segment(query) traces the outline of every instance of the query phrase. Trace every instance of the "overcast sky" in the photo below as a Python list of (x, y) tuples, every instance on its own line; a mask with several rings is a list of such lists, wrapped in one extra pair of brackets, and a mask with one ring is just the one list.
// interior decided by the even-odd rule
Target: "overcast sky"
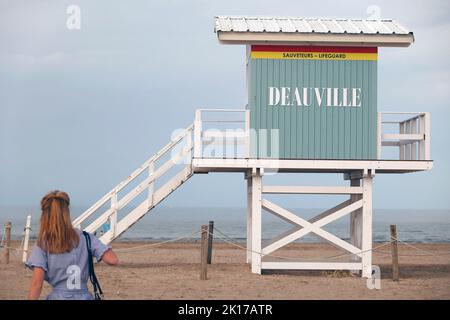
[[(69, 192), (75, 205), (90, 205), (109, 190), (167, 142), (174, 129), (187, 126), (192, 122), (195, 108), (242, 107), (246, 105), (244, 47), (220, 45), (213, 30), (213, 16), (218, 15), (275, 15), (367, 18), (374, 10), (367, 10), (370, 5), (376, 5), (382, 18), (395, 18), (414, 32), (416, 42), (409, 48), (380, 49), (378, 79), (378, 108), (382, 111), (430, 111), (432, 115), (432, 156), (435, 161), (433, 171), (405, 175), (375, 176), (375, 208), (419, 208), (450, 209), (449, 179), (450, 175), (450, 107), (450, 1), (444, 1), (237, 1), (60, 1), (38, 1), (0, 0), (0, 205), (36, 205), (46, 191), (58, 188)], [(184, 206), (245, 206), (245, 186), (242, 174), (211, 174), (196, 176), (168, 199), (163, 205)], [(81, 8), (81, 30), (68, 30), (66, 9), (73, 3)], [(287, 177), (289, 183), (310, 184), (340, 182), (341, 177)], [(301, 202), (292, 199), (288, 205), (314, 207), (328, 205), (326, 201), (308, 198)]]

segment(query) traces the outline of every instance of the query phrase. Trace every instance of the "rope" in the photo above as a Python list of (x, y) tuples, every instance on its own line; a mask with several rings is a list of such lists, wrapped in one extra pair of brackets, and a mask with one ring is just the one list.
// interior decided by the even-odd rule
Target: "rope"
[(426, 253), (423, 255), (408, 255), (411, 256), (432, 256), (439, 257), (446, 256), (450, 256), (450, 254), (436, 254), (432, 252), (422, 249), (410, 244), (399, 239), (394, 237), (390, 237), (394, 240), (400, 242), (405, 245), (414, 249), (421, 252)]
[(356, 255), (372, 251), (373, 252), (378, 250), (383, 247), (390, 245), (391, 245), (391, 241), (389, 241), (374, 248), (361, 251), (357, 253), (352, 253), (335, 256), (331, 257), (333, 259), (340, 258), (340, 257)]
[(390, 244), (390, 242), (381, 245), (374, 248), (358, 252), (359, 253), (353, 253), (343, 254), (335, 256), (322, 257), (310, 258), (296, 258), (269, 254), (265, 254), (249, 249), (234, 242), (226, 239), (227, 238), (233, 240), (219, 229), (215, 227), (216, 231), (226, 238), (219, 238), (228, 243), (244, 250), (264, 256), (266, 256), (285, 260), (306, 261), (330, 260), (333, 260), (349, 256), (358, 255), (367, 252), (371, 251), (375, 251), (381, 248)]
[[(301, 258), (300, 261), (306, 261), (329, 260), (333, 260), (345, 257), (350, 256), (358, 255), (363, 253), (372, 251), (377, 251), (382, 248), (389, 245), (395, 240), (396, 240), (414, 249), (427, 253), (429, 255), (440, 257), (445, 256), (445, 254), (438, 255), (433, 253), (416, 247), (412, 245), (400, 240), (394, 237), (393, 239), (372, 249), (365, 250), (355, 253), (351, 253), (332, 256), (319, 258), (310, 259), (306, 259)], [(264, 254), (261, 252), (257, 252), (240, 245), (232, 241), (225, 239), (227, 238), (233, 240), (233, 239), (216, 227), (215, 226), (215, 230), (225, 237), (225, 238), (219, 238), (228, 243), (241, 249), (264, 256), (272, 257), (280, 259), (293, 260), (294, 258), (297, 262), (296, 258), (274, 255), (268, 254)], [(406, 254), (398, 256), (426, 256), (424, 255), (411, 255)], [(383, 251), (378, 251), (381, 253), (388, 254)]]
[[(431, 256), (431, 252), (430, 254), (398, 254), (399, 257), (427, 257)], [(388, 255), (391, 256), (392, 254), (392, 252), (383, 251), (379, 251), (377, 252), (384, 255)], [(441, 258), (449, 256), (450, 255), (444, 254), (438, 255), (434, 254), (436, 257)]]
[(191, 238), (192, 236), (200, 233), (200, 231), (195, 231), (188, 235), (183, 236), (175, 239), (172, 239), (161, 242), (138, 246), (129, 248), (116, 249), (113, 251), (118, 252), (126, 253), (129, 252), (134, 252), (141, 251), (156, 247), (169, 243), (174, 242), (185, 239)]
[(8, 249), (14, 251), (28, 251), (21, 248), (19, 248), (9, 247), (4, 245), (0, 245), (0, 248), (4, 249)]
[[(23, 249), (25, 237), (26, 229), (27, 229), (25, 226), (22, 233), (21, 242), (19, 247), (17, 248), (12, 247), (8, 247), (4, 245), (4, 241), (6, 230), (6, 225), (4, 228), (3, 236), (2, 234), (2, 239), (0, 243), (0, 248), (8, 249), (13, 251), (18, 251), (27, 252), (30, 250), (24, 249)], [(30, 226), (30, 230), (31, 232), (31, 228)], [(13, 252), (15, 253), (17, 252)]]
[[(390, 245), (393, 241), (397, 241), (417, 251), (424, 253), (425, 254), (399, 254), (399, 256), (432, 256), (437, 257), (450, 256), (450, 254), (437, 254), (417, 247), (392, 236), (391, 240), (385, 243), (368, 250), (364, 250), (354, 253), (348, 253), (332, 256), (312, 258), (298, 258), (268, 254), (267, 254), (249, 249), (235, 242), (233, 238), (232, 238), (215, 226), (214, 231), (218, 232), (222, 236), (218, 236), (212, 232), (207, 231), (207, 233), (216, 237), (231, 245), (243, 250), (263, 256), (266, 256), (284, 260), (307, 261), (331, 260), (358, 255), (368, 252), (372, 252), (377, 251), (382, 254), (390, 255), (391, 253), (384, 251), (380, 251), (378, 250), (384, 247)], [(113, 251), (120, 253), (130, 253), (142, 251), (160, 246), (165, 244), (179, 241), (184, 239), (188, 239), (195, 235), (199, 234), (202, 231), (195, 231), (191, 233), (174, 239), (170, 239), (165, 241), (128, 248), (116, 249)], [(28, 251), (21, 248), (8, 247), (4, 245), (4, 238), (5, 234), (4, 233), (0, 244), (0, 248), (7, 249), (14, 251)]]

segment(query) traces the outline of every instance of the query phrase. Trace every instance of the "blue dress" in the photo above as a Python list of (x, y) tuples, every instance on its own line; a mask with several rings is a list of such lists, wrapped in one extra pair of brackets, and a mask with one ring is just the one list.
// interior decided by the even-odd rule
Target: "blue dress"
[[(94, 300), (88, 290), (87, 283), (89, 279), (88, 262), (88, 255), (86, 241), (81, 231), (76, 229), (80, 238), (79, 245), (70, 252), (59, 254), (51, 254), (34, 245), (30, 256), (25, 265), (29, 268), (40, 267), (45, 271), (45, 280), (52, 286), (53, 290), (47, 297), (47, 300)], [(96, 237), (90, 233), (92, 251), (97, 261), (100, 262), (103, 255), (111, 247), (104, 244)]]

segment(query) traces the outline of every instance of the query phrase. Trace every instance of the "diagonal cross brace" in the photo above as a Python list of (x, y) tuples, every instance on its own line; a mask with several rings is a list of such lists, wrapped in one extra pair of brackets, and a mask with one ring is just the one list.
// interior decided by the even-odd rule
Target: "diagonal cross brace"
[[(321, 228), (324, 226), (362, 207), (363, 203), (363, 200), (359, 200), (354, 202), (347, 201), (330, 210), (325, 212), (316, 217), (313, 218), (308, 221), (277, 205), (265, 199), (262, 199), (262, 207), (266, 210), (292, 224), (297, 225), (295, 227), (284, 234), (285, 236), (275, 241), (262, 249), (262, 254), (266, 255), (312, 232), (324, 239), (358, 256), (361, 256), (360, 249), (330, 233)], [(345, 206), (344, 204), (349, 204)]]

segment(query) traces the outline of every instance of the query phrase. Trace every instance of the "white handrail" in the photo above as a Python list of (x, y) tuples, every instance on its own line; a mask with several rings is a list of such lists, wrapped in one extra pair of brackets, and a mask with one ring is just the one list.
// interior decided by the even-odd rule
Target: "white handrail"
[(400, 112), (394, 112), (388, 111), (390, 112), (381, 111), (380, 113), (384, 115), (403, 115), (414, 114), (418, 115), (427, 113), (429, 112), (404, 112), (398, 111)]
[[(378, 112), (378, 133), (377, 146), (378, 159), (382, 159), (381, 151), (383, 147), (398, 147), (399, 151), (399, 160), (431, 160), (430, 149), (430, 131), (430, 112)], [(387, 125), (398, 125), (398, 133), (383, 133), (382, 124)], [(413, 115), (412, 117), (408, 117), (398, 120), (391, 120), (387, 121), (382, 119), (385, 115)]]
[[(195, 114), (194, 131), (194, 158), (199, 158), (203, 157), (203, 144), (209, 141), (208, 145), (214, 145), (219, 148), (222, 146), (226, 146), (227, 148), (240, 145), (244, 145), (243, 156), (245, 158), (249, 158), (250, 152), (250, 111), (247, 109), (197, 109)], [(233, 132), (232, 129), (223, 129), (225, 130), (214, 129), (204, 130), (203, 123), (238, 123), (243, 124), (242, 132)], [(203, 113), (215, 113), (219, 114), (224, 112), (243, 113), (244, 117), (236, 120), (230, 119), (203, 119)]]
[[(189, 135), (189, 132), (193, 130), (193, 123), (177, 135), (166, 145), (156, 153), (152, 157), (146, 161), (137, 169), (129, 175), (126, 179), (121, 182), (115, 187), (92, 206), (83, 213), (72, 222), (75, 227), (80, 228), (82, 223), (88, 218), (96, 211), (110, 200), (115, 195), (123, 189), (143, 172), (148, 169), (152, 165), (159, 159), (187, 136)], [(150, 180), (150, 182), (155, 180), (156, 178)], [(157, 176), (156, 172), (152, 175)], [(110, 211), (108, 209), (105, 213)], [(133, 196), (130, 201), (134, 198)], [(121, 203), (122, 199), (119, 203)]]
[(246, 109), (196, 109), (199, 110), (201, 112), (245, 112), (248, 110)]

